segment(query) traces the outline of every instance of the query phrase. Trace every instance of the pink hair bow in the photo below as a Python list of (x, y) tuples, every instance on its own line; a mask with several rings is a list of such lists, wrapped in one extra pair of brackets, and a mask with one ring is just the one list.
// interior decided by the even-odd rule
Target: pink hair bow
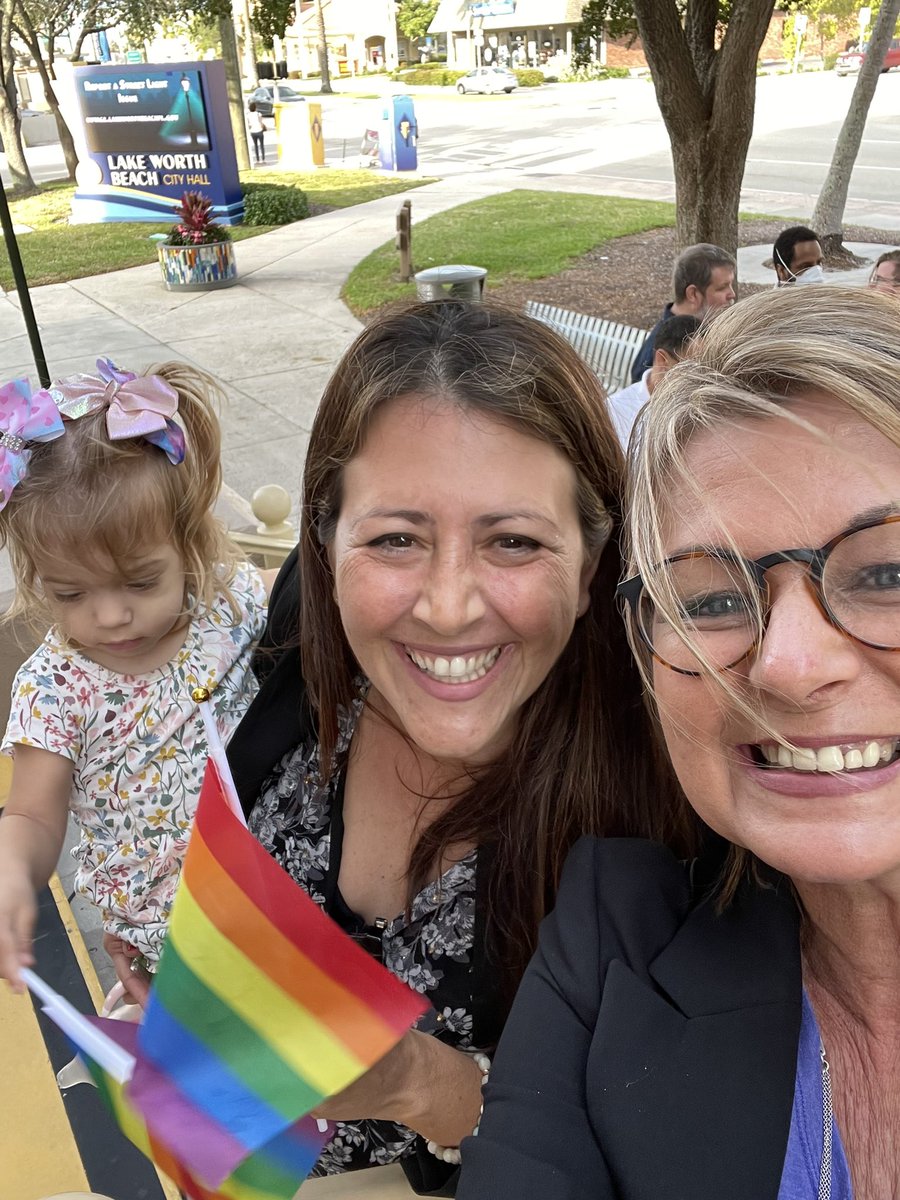
[(64, 433), (63, 424), (56, 405), (46, 391), (31, 392), (26, 379), (17, 379), (0, 388), (0, 511), (6, 506), (14, 489), (25, 476), (31, 453), (30, 445), (54, 440)]
[(160, 375), (138, 376), (131, 372), (119, 371), (109, 359), (97, 359), (98, 376), (79, 374), (55, 382), (48, 391), (65, 420), (74, 420), (105, 408), (107, 432), (111, 441), (140, 438), (160, 447), (175, 466), (183, 461), (185, 453), (184, 433), (173, 419), (178, 409), (178, 393)]

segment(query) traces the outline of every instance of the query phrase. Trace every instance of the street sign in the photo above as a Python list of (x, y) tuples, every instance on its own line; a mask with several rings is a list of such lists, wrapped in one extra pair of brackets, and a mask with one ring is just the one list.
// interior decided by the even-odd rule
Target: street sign
[(138, 50), (128, 50), (126, 53), (126, 63), (140, 63), (144, 61), (144, 56), (142, 51)]
[(859, 9), (858, 17), (858, 21), (860, 29), (866, 29), (871, 23), (871, 6), (864, 6)]
[(794, 19), (794, 31), (797, 36), (801, 36), (804, 35), (807, 29), (808, 21), (808, 15), (801, 13), (797, 13)]

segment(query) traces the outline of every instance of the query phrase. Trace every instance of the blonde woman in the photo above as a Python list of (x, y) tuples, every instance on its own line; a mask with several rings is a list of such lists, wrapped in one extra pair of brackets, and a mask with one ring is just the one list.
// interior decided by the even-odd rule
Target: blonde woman
[(653, 843), (583, 841), (574, 851), (496, 1056), (478, 1139), (464, 1143), (461, 1200), (589, 1198), (724, 1200), (883, 1200), (900, 1194), (900, 656), (900, 315), (889, 297), (829, 287), (760, 294), (716, 319), (689, 359), (669, 372), (647, 409), (632, 451), (629, 577), (622, 586), (632, 646), (647, 680), (669, 754), (706, 846), (688, 863)]

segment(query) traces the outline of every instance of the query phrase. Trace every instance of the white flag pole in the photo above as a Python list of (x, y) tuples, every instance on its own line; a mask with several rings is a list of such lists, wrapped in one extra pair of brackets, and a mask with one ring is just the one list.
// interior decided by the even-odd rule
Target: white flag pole
[(121, 1084), (128, 1083), (133, 1073), (136, 1059), (95, 1026), (73, 1007), (65, 998), (55, 991), (30, 969), (23, 967), (20, 971), (23, 981), (41, 1002), (42, 1009), (73, 1042)]
[(228, 805), (241, 824), (246, 828), (246, 819), (238, 796), (222, 741), (219, 732), (210, 700), (210, 690), (204, 687), (197, 687), (192, 690), (191, 696), (197, 704), (202, 718), (208, 744), (209, 756), (215, 764), (222, 783)]

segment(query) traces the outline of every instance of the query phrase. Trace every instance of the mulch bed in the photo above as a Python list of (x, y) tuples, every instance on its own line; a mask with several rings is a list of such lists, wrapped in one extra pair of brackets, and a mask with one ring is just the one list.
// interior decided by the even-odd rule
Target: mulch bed
[[(664, 303), (671, 298), (671, 270), (675, 252), (675, 228), (668, 227), (616, 239), (594, 248), (557, 276), (492, 288), (487, 280), (490, 297), (519, 308), (528, 300), (551, 303), (570, 310), (643, 328), (650, 328), (658, 319)], [(741, 246), (772, 243), (789, 221), (754, 220), (741, 222), (739, 234)], [(844, 234), (846, 241), (900, 244), (900, 233), (847, 225)], [(767, 289), (768, 285), (740, 285), (740, 295), (745, 296)]]

